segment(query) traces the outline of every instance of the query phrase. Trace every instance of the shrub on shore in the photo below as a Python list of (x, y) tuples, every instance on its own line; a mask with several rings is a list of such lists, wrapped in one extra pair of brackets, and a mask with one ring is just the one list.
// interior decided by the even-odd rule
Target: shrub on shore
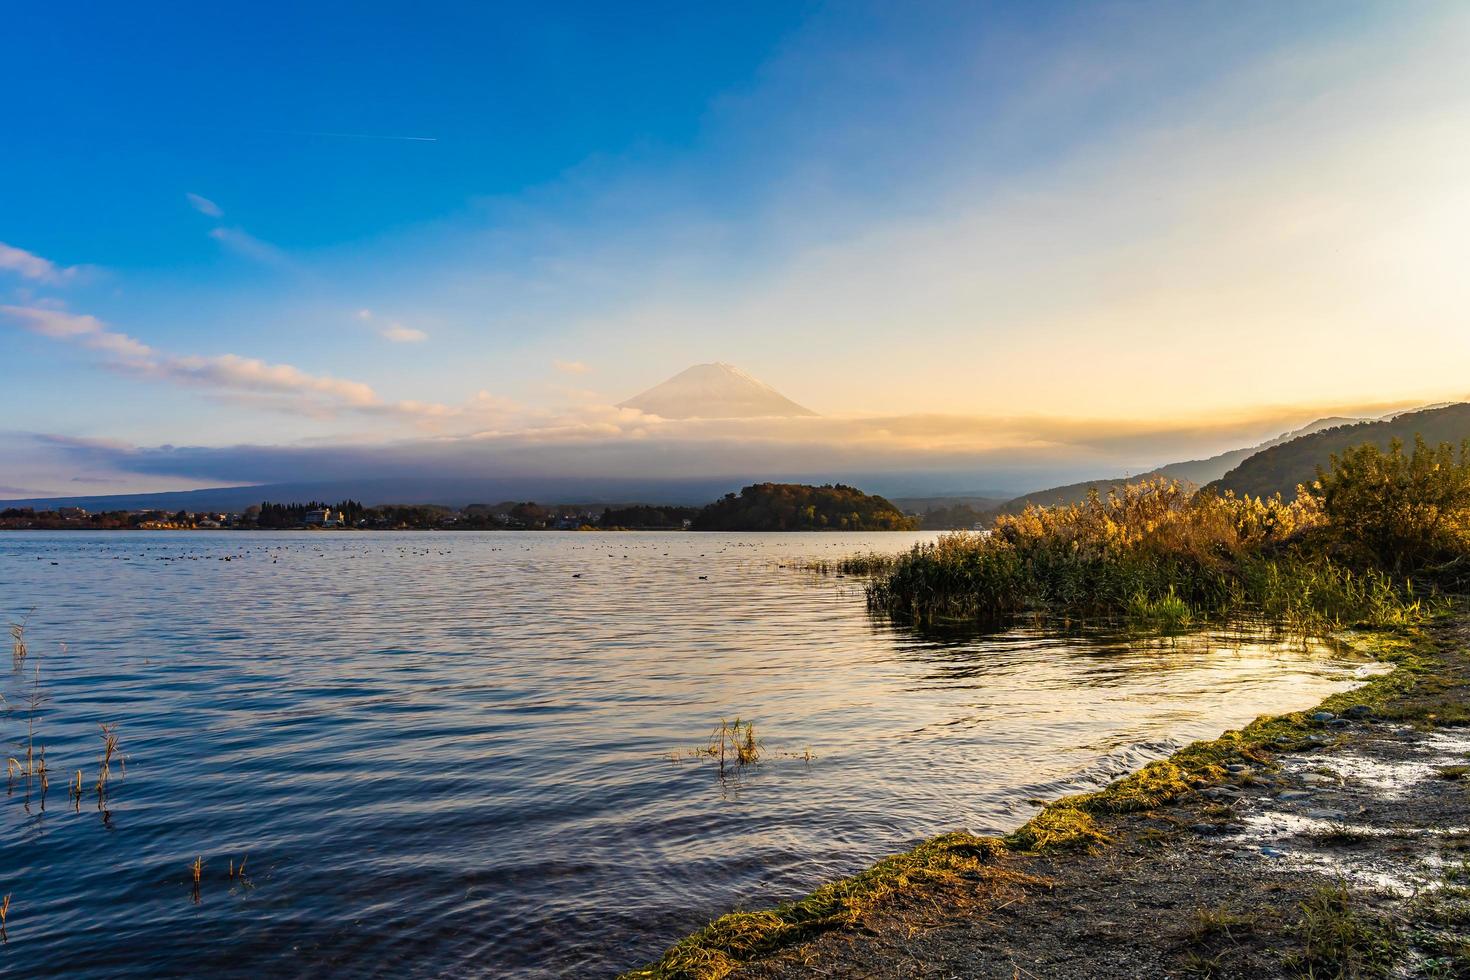
[[(1339, 465), (1322, 484), (1292, 502), (1196, 492), (1167, 479), (1138, 483), (1069, 506), (1031, 506), (1018, 515), (1002, 515), (991, 532), (949, 534), (899, 556), (869, 587), (869, 602), (876, 610), (920, 621), (999, 618), (1026, 611), (1052, 611), (1075, 615), (1116, 616), (1166, 628), (1182, 628), (1200, 619), (1251, 611), (1288, 626), (1312, 629), (1348, 624), (1399, 625), (1415, 617), (1420, 607), (1406, 581), (1397, 580), (1378, 562), (1345, 560), (1331, 543), (1351, 542), (1365, 521), (1360, 512), (1359, 471)], [(1404, 466), (1403, 478), (1412, 478), (1420, 467)]]
[(1307, 491), (1320, 506), (1329, 543), (1351, 560), (1372, 564), (1401, 573), (1429, 569), (1441, 572), (1470, 556), (1470, 441), (1463, 442), (1457, 453), (1448, 442), (1432, 448), (1417, 436), (1412, 452), (1406, 454), (1402, 442), (1393, 439), (1386, 453), (1370, 442), (1333, 456), (1331, 470), (1319, 469), (1316, 483)]

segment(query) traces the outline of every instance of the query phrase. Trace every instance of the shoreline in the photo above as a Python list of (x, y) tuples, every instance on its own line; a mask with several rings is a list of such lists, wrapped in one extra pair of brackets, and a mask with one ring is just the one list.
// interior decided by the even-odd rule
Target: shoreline
[[(1352, 808), (1313, 806), (1323, 776), (1304, 767), (1382, 772), (1390, 759), (1413, 757), (1443, 729), (1465, 735), (1463, 762), (1470, 762), (1470, 732), (1452, 727), (1470, 724), (1470, 615), (1458, 610), (1413, 629), (1364, 631), (1336, 637), (1393, 669), (1305, 710), (1262, 718), (1213, 740), (1194, 743), (1099, 790), (1054, 800), (1020, 828), (1000, 838), (948, 833), (771, 910), (729, 913), (670, 947), (659, 961), (624, 973), (624, 978), (719, 978), (734, 976), (942, 975), (987, 977), (1156, 975), (1138, 966), (1148, 960), (1165, 976), (1293, 976), (1311, 969), (1330, 977), (1335, 955), (1350, 975), (1374, 976), (1378, 959), (1446, 960), (1449, 977), (1470, 969), (1470, 943), (1444, 953), (1435, 922), (1459, 923), (1460, 906), (1425, 908), (1419, 946), (1389, 938), (1403, 936), (1401, 902), (1347, 888), (1325, 895), (1333, 877), (1281, 863), (1282, 848), (1261, 844), (1257, 861), (1239, 855), (1238, 828), (1316, 820), (1312, 830), (1329, 843), (1400, 842), (1412, 830), (1427, 834), (1453, 818), (1466, 832), (1440, 841), (1470, 859), (1470, 783), (1451, 775), (1425, 783), (1425, 791), (1447, 791), (1447, 798), (1401, 805), (1393, 792), (1344, 775), (1338, 795), (1356, 793)], [(1303, 919), (1354, 923), (1366, 949), (1321, 950)], [(1381, 810), (1403, 827), (1356, 827), (1350, 817)], [(1260, 882), (1270, 883), (1272, 920), (1233, 907), (1263, 904)], [(1127, 889), (1116, 891), (1119, 860), (1129, 868)], [(1114, 967), (1101, 962), (1108, 948), (1120, 951)], [(1197, 874), (1180, 874), (1180, 855)]]
[(837, 534), (922, 533), (943, 534), (965, 529), (932, 528), (922, 529), (874, 529), (854, 530), (835, 528), (767, 530), (699, 530), (687, 528), (650, 527), (507, 528), (405, 527), (103, 527), (64, 526), (60, 527), (0, 527), (0, 533), (74, 532), (123, 533), (141, 532), (156, 533), (195, 532), (199, 531), (236, 533), (287, 532), (354, 533), (368, 531), (406, 532), (417, 531), (484, 533), (697, 533), (714, 534)]

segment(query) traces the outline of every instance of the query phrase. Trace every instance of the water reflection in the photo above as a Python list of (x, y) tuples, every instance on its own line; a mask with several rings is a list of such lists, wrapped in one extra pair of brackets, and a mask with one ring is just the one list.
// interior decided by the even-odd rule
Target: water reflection
[[(1005, 830), (1026, 819), (1032, 798), (1083, 787), (1261, 713), (1306, 705), (1350, 682), (1355, 665), (1336, 652), (1239, 630), (1159, 641), (1025, 623), (998, 633), (903, 628), (868, 617), (857, 580), (818, 579), (777, 567), (783, 558), (905, 546), (908, 535), (205, 534), (12, 534), (0, 536), (0, 574), (12, 614), (37, 605), (29, 632), (51, 699), (41, 724), (53, 768), (95, 775), (99, 724), (114, 723), (130, 771), (109, 790), (107, 826), (87, 807), (26, 813), (17, 796), (0, 805), (0, 890), (15, 893), (3, 968), (33, 974), (147, 975), (188, 972), (230, 950), (225, 972), (302, 972), (329, 964), (335, 974), (599, 974), (649, 958), (670, 940), (731, 906), (785, 899), (926, 835), (950, 829)], [(754, 720), (771, 756), (737, 780), (721, 780), (711, 765), (669, 759), (736, 715)], [(251, 888), (227, 877), (227, 862), (249, 853)], [(204, 857), (198, 905), (191, 901), (192, 863)]]

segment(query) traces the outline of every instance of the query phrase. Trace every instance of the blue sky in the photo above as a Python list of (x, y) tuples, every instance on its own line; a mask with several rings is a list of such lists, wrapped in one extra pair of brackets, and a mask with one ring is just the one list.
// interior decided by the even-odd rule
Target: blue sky
[[(473, 4), (35, 5), (9, 12), (0, 45), (0, 82), (9, 94), (0, 165), (0, 408), (14, 491), (195, 484), (218, 472), (131, 473), (116, 447), (371, 445), (420, 439), (479, 439), (466, 450), (575, 443), (641, 472), (649, 442), (811, 445), (909, 467), (938, 452), (950, 468), (1014, 447), (1109, 469), (1150, 466), (1183, 449), (1218, 450), (1323, 410), (1461, 398), (1470, 355), (1462, 325), (1466, 289), (1448, 256), (1464, 243), (1466, 138), (1465, 8), (1432, 3), (785, 4)], [(696, 361), (731, 361), (842, 425), (797, 433), (665, 426), (610, 406)], [(1159, 438), (1087, 442), (1098, 423)], [(664, 452), (672, 468), (707, 469), (708, 458)], [(112, 452), (89, 457), (77, 440), (106, 440)], [(1426, 366), (1403, 356), (1415, 348), (1439, 352)]]

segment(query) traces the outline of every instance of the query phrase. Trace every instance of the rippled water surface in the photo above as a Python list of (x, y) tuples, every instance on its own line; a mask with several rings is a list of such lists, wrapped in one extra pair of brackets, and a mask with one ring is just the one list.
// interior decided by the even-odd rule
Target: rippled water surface
[[(783, 900), (938, 831), (1007, 831), (1034, 811), (1028, 800), (1084, 787), (1263, 712), (1301, 707), (1351, 683), (1361, 664), (1242, 632), (1152, 642), (1017, 629), (1002, 635), (922, 635), (868, 618), (856, 580), (821, 578), (779, 567), (783, 559), (905, 547), (917, 534), (180, 533), (8, 533), (0, 536), (0, 615), (29, 618), (30, 656), (18, 672), (0, 660), (11, 715), (0, 722), (9, 755), (24, 736), (36, 665), (44, 697), (36, 725), (53, 776), (43, 811), (36, 787), (18, 782), (0, 806), (0, 892), (13, 895), (0, 973), (135, 976), (217, 974), (606, 975), (639, 963), (719, 912)], [(769, 758), (740, 779), (721, 779), (713, 763), (670, 757), (705, 743), (711, 727), (732, 716), (754, 719)], [(116, 765), (105, 810), (94, 795), (102, 723), (116, 723), (127, 774)], [(74, 807), (64, 786), (81, 767), (86, 794)], [(189, 868), (197, 855), (205, 862), (197, 895)], [(246, 879), (228, 877), (230, 860), (246, 862)]]

